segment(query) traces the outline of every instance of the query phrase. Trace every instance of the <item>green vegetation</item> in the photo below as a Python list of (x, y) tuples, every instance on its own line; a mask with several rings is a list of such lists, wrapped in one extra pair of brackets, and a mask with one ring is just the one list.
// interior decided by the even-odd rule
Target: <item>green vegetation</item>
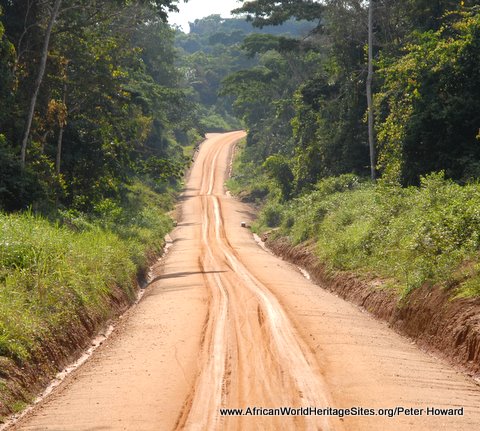
[(444, 169), (447, 177), (463, 181), (480, 177), (478, 162), (480, 158), (479, 133), (479, 117), (476, 111), (480, 93), (480, 87), (477, 83), (480, 77), (480, 13), (464, 12), (447, 15), (445, 24), (437, 31), (415, 34), (401, 57), (397, 59), (386, 57), (379, 62), (380, 70), (384, 83), (377, 97), (378, 112), (379, 165), (385, 176), (406, 184), (417, 184), (419, 175)]
[(272, 237), (286, 237), (294, 244), (314, 241), (317, 255), (330, 271), (351, 271), (388, 280), (387, 285), (405, 293), (426, 283), (457, 287), (456, 294), (460, 296), (480, 296), (480, 263), (478, 257), (480, 246), (480, 185), (475, 183), (462, 186), (446, 179), (442, 173), (422, 177), (420, 187), (402, 187), (381, 182), (377, 185), (363, 181), (351, 174), (324, 179), (318, 182), (312, 191), (286, 202), (278, 199), (279, 191), (272, 191), (254, 227), (257, 232), (271, 231)]
[(232, 169), (232, 176), (227, 182), (227, 186), (230, 191), (241, 199), (260, 205), (264, 199), (270, 192), (270, 182), (259, 166), (249, 160), (248, 154), (249, 148), (246, 147), (246, 140), (244, 139), (237, 144), (235, 156)]
[(82, 318), (101, 320), (111, 316), (111, 302), (115, 289), (121, 289), (132, 302), (136, 295), (136, 276), (148, 266), (148, 258), (158, 253), (163, 244), (163, 237), (172, 227), (171, 219), (161, 214), (171, 207), (169, 201), (137, 182), (125, 190), (123, 206), (116, 205), (107, 199), (96, 207), (96, 216), (89, 216), (73, 211), (64, 213), (62, 222), (52, 222), (28, 212), (22, 214), (0, 215), (0, 355), (19, 361), (27, 360), (45, 344), (62, 334), (62, 328), (80, 326)]
[[(294, 195), (312, 187), (319, 179), (349, 173), (366, 177), (371, 170), (366, 119), (367, 107), (366, 84), (367, 76), (366, 51), (368, 38), (366, 1), (350, 0), (345, 2), (327, 1), (319, 3), (308, 1), (293, 2), (249, 1), (240, 8), (256, 26), (277, 25), (293, 17), (318, 23), (315, 31), (307, 38), (298, 39), (269, 35), (250, 35), (243, 43), (243, 49), (257, 60), (257, 66), (230, 74), (223, 83), (222, 94), (233, 96), (234, 111), (246, 124), (252, 162), (262, 165), (271, 155), (283, 155), (292, 174), (291, 190), (284, 191)], [(376, 0), (372, 2), (375, 19), (374, 51), (375, 63), (374, 95), (377, 160), (373, 161), (377, 174), (403, 185), (419, 185), (421, 176), (444, 170), (447, 178), (465, 182), (478, 177), (480, 111), (479, 106), (480, 12), (476, 1), (457, 2), (448, 0), (429, 2), (423, 0), (403, 1)]]
[[(58, 0), (46, 2), (21, 0), (16, 2), (0, 1), (0, 158), (0, 209), (7, 211), (24, 210), (31, 206), (35, 211), (48, 214), (59, 208), (88, 212), (105, 199), (119, 201), (123, 185), (141, 177), (149, 177), (166, 184), (175, 182), (181, 177), (188, 160), (183, 156), (183, 147), (198, 143), (201, 138), (193, 104), (188, 99), (187, 90), (181, 87), (181, 74), (175, 66), (174, 30), (165, 22), (166, 12), (176, 4), (175, 0), (157, 0), (149, 2), (110, 1)], [(59, 7), (57, 12), (52, 3)]]
[(432, 2), (422, 0), (402, 1), (378, 0), (371, 2), (374, 14), (374, 113), (376, 135), (374, 169), (380, 179), (376, 184), (369, 181), (370, 161), (367, 123), (367, 94), (368, 3), (357, 0), (314, 2), (245, 1), (239, 9), (257, 27), (278, 25), (293, 17), (318, 23), (316, 29), (302, 40), (274, 35), (250, 35), (242, 42), (244, 51), (258, 61), (256, 65), (229, 75), (223, 82), (222, 93), (233, 98), (234, 112), (245, 122), (248, 132), (245, 148), (235, 165), (234, 177), (229, 184), (233, 192), (247, 198), (261, 190), (261, 198), (256, 201), (264, 206), (255, 227), (258, 231), (270, 230), (272, 235), (287, 236), (295, 245), (305, 241), (316, 244), (317, 255), (331, 271), (344, 270), (383, 278), (404, 293), (426, 283), (457, 287), (456, 294), (463, 296), (480, 296), (479, 192), (480, 58), (480, 13), (477, 2), (444, 0)]
[[(183, 85), (188, 92), (189, 99), (196, 107), (198, 119), (202, 130), (209, 131), (225, 131), (243, 128), (241, 121), (234, 115), (232, 107), (232, 98), (219, 94), (222, 81), (230, 74), (239, 70), (251, 68), (257, 64), (257, 60), (248, 55), (242, 48), (244, 41), (253, 34), (257, 34), (258, 30), (243, 19), (229, 18), (225, 19), (218, 15), (213, 15), (190, 22), (190, 31), (187, 35), (178, 29), (175, 42), (178, 52), (178, 58), (177, 65), (183, 75)], [(296, 36), (305, 36), (314, 26), (306, 21), (289, 20), (281, 25), (263, 31), (270, 34)]]

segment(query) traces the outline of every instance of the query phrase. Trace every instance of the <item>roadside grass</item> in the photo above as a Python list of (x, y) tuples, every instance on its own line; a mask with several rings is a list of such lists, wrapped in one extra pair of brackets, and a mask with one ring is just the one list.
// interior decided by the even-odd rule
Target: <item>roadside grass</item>
[(231, 178), (227, 180), (226, 185), (229, 191), (240, 199), (244, 201), (253, 203), (257, 205), (261, 205), (268, 195), (272, 193), (272, 183), (262, 171), (262, 168), (249, 161), (246, 146), (246, 137), (237, 143), (236, 150), (236, 154), (233, 161)]
[(159, 252), (162, 247), (165, 234), (171, 229), (172, 222), (164, 213), (171, 207), (172, 197), (156, 193), (141, 183), (136, 183), (126, 189), (122, 202), (102, 201), (96, 206), (94, 217), (73, 211), (63, 212), (59, 220), (52, 222), (29, 212), (18, 214), (0, 214), (0, 355), (12, 359), (18, 363), (29, 360), (45, 340), (55, 339), (55, 335), (87, 315), (108, 318), (110, 313), (110, 297), (114, 289), (121, 288), (132, 301), (135, 296), (136, 276), (148, 266), (148, 258)]
[(410, 291), (426, 283), (455, 288), (455, 296), (468, 297), (480, 296), (480, 183), (461, 185), (445, 179), (443, 173), (435, 173), (422, 178), (420, 187), (405, 188), (381, 182), (375, 185), (369, 182), (361, 181), (353, 175), (345, 175), (320, 181), (314, 190), (285, 203), (271, 197), (266, 202), (253, 229), (260, 232), (273, 229), (273, 236), (287, 236), (294, 245), (313, 240), (316, 244), (316, 251), (319, 258), (332, 271), (338, 270), (351, 271), (392, 280), (386, 285), (396, 288), (405, 295)]

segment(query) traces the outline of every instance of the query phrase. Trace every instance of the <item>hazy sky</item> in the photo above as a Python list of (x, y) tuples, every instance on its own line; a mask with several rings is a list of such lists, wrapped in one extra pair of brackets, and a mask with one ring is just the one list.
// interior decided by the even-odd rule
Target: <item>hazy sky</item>
[(230, 16), (230, 10), (241, 6), (241, 1), (233, 0), (189, 0), (188, 3), (183, 3), (183, 0), (180, 0), (178, 6), (180, 13), (174, 14), (169, 14), (169, 23), (180, 25), (185, 31), (189, 30), (188, 22), (193, 22), (195, 19), (204, 17), (213, 14), (219, 14), (223, 17), (227, 17)]

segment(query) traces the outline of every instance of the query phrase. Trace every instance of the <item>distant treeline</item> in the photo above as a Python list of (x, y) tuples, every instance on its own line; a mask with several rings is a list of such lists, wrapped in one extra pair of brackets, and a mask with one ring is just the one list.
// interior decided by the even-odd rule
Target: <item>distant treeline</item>
[(260, 29), (253, 26), (243, 18), (223, 18), (219, 15), (212, 15), (190, 23), (190, 32), (186, 34), (178, 29), (177, 33), (175, 42), (179, 56), (177, 64), (184, 77), (186, 86), (190, 89), (190, 95), (192, 102), (198, 106), (198, 114), (202, 128), (211, 131), (221, 131), (241, 128), (242, 124), (236, 117), (232, 109), (233, 97), (219, 94), (222, 82), (228, 75), (243, 69), (248, 69), (258, 65), (258, 59), (250, 56), (242, 44), (247, 36), (257, 33), (264, 33), (294, 37), (306, 37), (317, 25), (307, 21), (298, 21), (291, 19), (278, 26)]

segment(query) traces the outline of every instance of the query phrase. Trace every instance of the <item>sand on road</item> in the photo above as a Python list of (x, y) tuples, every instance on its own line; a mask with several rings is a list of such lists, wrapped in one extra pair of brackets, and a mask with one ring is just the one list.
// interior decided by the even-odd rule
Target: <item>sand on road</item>
[[(226, 194), (224, 187), (235, 142), (244, 136), (244, 131), (224, 134), (211, 134), (201, 147), (180, 202), (178, 224), (172, 235), (173, 244), (166, 258), (154, 268), (154, 279), (139, 304), (127, 313), (108, 340), (50, 396), (14, 426), (15, 430), (102, 431), (111, 430), (154, 431), (179, 430), (343, 430), (360, 431), (447, 430), (470, 431), (480, 429), (480, 388), (444, 363), (421, 351), (413, 344), (356, 307), (312, 284), (296, 268), (261, 249), (255, 242), (249, 230), (241, 227), (242, 220), (249, 223), (252, 217), (250, 208)], [(270, 416), (268, 409), (305, 407), (364, 410), (365, 415), (344, 417), (320, 415)], [(222, 416), (220, 408), (265, 408), (264, 415)], [(464, 416), (427, 416), (427, 408), (464, 409)], [(405, 408), (403, 413), (392, 417), (395, 407)]]

